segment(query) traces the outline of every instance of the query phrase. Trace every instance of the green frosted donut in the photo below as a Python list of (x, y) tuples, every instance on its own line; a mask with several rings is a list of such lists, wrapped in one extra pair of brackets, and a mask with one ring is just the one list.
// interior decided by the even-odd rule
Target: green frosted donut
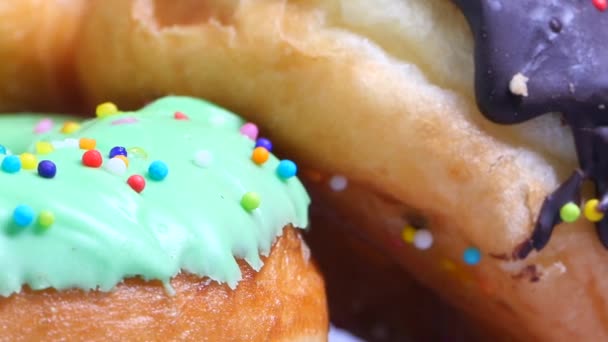
[[(234, 288), (242, 277), (236, 259), (241, 258), (258, 271), (262, 266), (260, 255), (268, 254), (275, 239), (287, 223), (302, 228), (307, 226), (309, 197), (297, 177), (283, 180), (275, 173), (279, 160), (273, 155), (262, 165), (255, 164), (250, 158), (256, 142), (239, 132), (244, 121), (236, 115), (205, 101), (184, 97), (165, 97), (136, 112), (123, 112), (84, 122), (75, 132), (67, 134), (61, 132), (64, 119), (59, 120), (50, 131), (35, 134), (33, 127), (43, 118), (38, 115), (7, 115), (0, 118), (0, 143), (17, 155), (23, 152), (34, 153), (37, 162), (48, 160), (56, 166), (56, 175), (51, 178), (42, 177), (36, 169), (22, 169), (16, 173), (0, 172), (0, 295), (7, 296), (27, 285), (34, 289), (55, 288), (110, 289), (127, 277), (138, 276), (148, 280), (159, 280), (169, 286), (169, 280), (181, 271), (205, 276)], [(246, 193), (256, 193), (260, 200), (258, 208), (247, 210), (240, 204)], [(102, 156), (102, 167), (89, 167), (83, 164), (83, 156), (95, 157), (96, 151)], [(109, 159), (110, 151), (127, 150), (126, 158), (119, 155)], [(165, 177), (150, 176), (149, 167), (155, 161), (153, 173), (161, 172)], [(10, 156), (0, 155), (0, 163)], [(94, 152), (84, 150), (94, 145)]]

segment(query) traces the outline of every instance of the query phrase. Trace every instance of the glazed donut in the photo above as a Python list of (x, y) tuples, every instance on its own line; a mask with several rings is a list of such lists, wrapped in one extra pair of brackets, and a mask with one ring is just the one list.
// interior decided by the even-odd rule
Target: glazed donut
[[(315, 204), (340, 216), (352, 234), (360, 234), (400, 262), (413, 276), (496, 331), (496, 336), (526, 340), (602, 340), (608, 337), (607, 253), (588, 219), (557, 227), (548, 246), (524, 259), (513, 258), (521, 244), (530, 238), (545, 198), (578, 166), (572, 135), (557, 115), (549, 115), (511, 126), (500, 125), (482, 116), (475, 94), (474, 32), (457, 6), (449, 0), (412, 0), (208, 1), (204, 2), (182, 1), (168, 10), (170, 2), (160, 0), (92, 1), (82, 28), (76, 60), (79, 77), (89, 104), (110, 98), (130, 108), (167, 92), (202, 96), (245, 115), (272, 133), (272, 139), (304, 164)], [(541, 34), (560, 27), (571, 31), (558, 7), (529, 2), (535, 18), (516, 17), (523, 31), (529, 21), (539, 25)], [(520, 97), (526, 95), (526, 72), (501, 89)], [(580, 36), (579, 43), (603, 42), (605, 32), (597, 29), (594, 36)], [(591, 3), (579, 3), (594, 20), (605, 20)], [(502, 1), (471, 1), (486, 10), (500, 8)], [(549, 82), (530, 81), (530, 91), (542, 86), (563, 91)], [(517, 60), (534, 52), (517, 50)], [(552, 24), (548, 18), (553, 13), (563, 21)], [(572, 219), (577, 210), (570, 205), (567, 217)], [(594, 97), (599, 109), (605, 97)], [(583, 192), (585, 200), (593, 194)]]
[(80, 0), (19, 0), (17, 1), (3, 1), (0, 5), (0, 58), (3, 62), (0, 67), (0, 112), (15, 111), (53, 111), (68, 108), (72, 111), (78, 110), (82, 102), (78, 94), (77, 80), (73, 62), (75, 41), (85, 7), (86, 1)]
[(328, 322), (323, 281), (310, 258), (310, 253), (298, 231), (308, 226), (309, 196), (296, 176), (297, 167), (291, 160), (279, 160), (272, 154), (270, 141), (258, 138), (257, 126), (209, 102), (187, 97), (164, 97), (135, 112), (120, 111), (110, 102), (98, 106), (97, 118), (81, 123), (65, 118), (23, 114), (0, 116), (0, 135), (5, 141), (0, 148), (0, 182), (3, 188), (0, 203), (0, 324), (3, 340), (221, 340), (292, 341), (327, 340)]

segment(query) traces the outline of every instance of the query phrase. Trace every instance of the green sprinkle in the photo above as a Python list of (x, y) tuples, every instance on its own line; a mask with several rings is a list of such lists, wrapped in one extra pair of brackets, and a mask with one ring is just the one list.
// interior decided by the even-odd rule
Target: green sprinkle
[(54, 224), (55, 218), (52, 212), (46, 210), (41, 212), (38, 218), (38, 222), (40, 226), (44, 228), (48, 228)]
[(578, 205), (572, 202), (570, 202), (566, 204), (560, 209), (560, 216), (562, 220), (563, 221), (569, 223), (575, 222), (579, 217), (581, 213), (581, 211)]
[(241, 201), (241, 205), (245, 210), (250, 211), (257, 209), (259, 206), (261, 201), (260, 197), (257, 193), (253, 192), (248, 192), (242, 197)]

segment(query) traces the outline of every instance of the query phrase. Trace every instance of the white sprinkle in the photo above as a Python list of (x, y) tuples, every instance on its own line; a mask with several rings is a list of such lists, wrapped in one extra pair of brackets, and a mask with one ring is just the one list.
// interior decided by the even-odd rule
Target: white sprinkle
[(51, 144), (52, 145), (54, 149), (61, 149), (66, 147), (66, 145), (65, 141), (61, 140), (54, 140), (56, 141), (52, 141)]
[(520, 73), (516, 73), (513, 77), (510, 82), (509, 87), (510, 91), (515, 95), (526, 97), (528, 96), (528, 92), (527, 83), (530, 79)]
[(125, 163), (121, 158), (117, 158), (115, 157), (106, 162), (104, 166), (107, 171), (115, 175), (121, 176), (122, 175), (127, 171), (127, 167)]
[(212, 163), (213, 157), (211, 153), (209, 151), (205, 150), (200, 150), (195, 153), (194, 160), (194, 162), (197, 166), (202, 167), (207, 167)]
[(348, 185), (348, 181), (346, 177), (339, 175), (335, 175), (330, 179), (329, 184), (329, 185), (332, 190), (337, 192), (342, 191), (346, 189)]
[(421, 229), (415, 232), (413, 244), (417, 248), (423, 250), (425, 250), (431, 247), (433, 243), (433, 237), (430, 231), (425, 229)]
[(79, 146), (79, 140), (72, 138), (66, 138), (65, 141), (65, 146), (71, 148), (78, 148)]
[(219, 126), (224, 124), (226, 120), (226, 118), (222, 115), (213, 115), (209, 120), (209, 121), (212, 125)]

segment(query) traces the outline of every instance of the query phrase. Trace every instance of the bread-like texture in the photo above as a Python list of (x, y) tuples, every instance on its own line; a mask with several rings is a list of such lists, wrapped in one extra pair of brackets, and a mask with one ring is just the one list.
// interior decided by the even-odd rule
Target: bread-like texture
[[(194, 1), (113, 0), (93, 2), (83, 27), (78, 57), (79, 75), (92, 104), (109, 99), (130, 107), (160, 94), (171, 93), (201, 96), (226, 106), (261, 124), (284, 149), (293, 150), (299, 158), (321, 169), (344, 174), (407, 203), (414, 203), (421, 209), (432, 209), (447, 217), (473, 243), (493, 253), (505, 253), (528, 235), (542, 199), (573, 165), (559, 168), (558, 149), (552, 154), (548, 152), (563, 139), (555, 137), (556, 127), (545, 144), (530, 143), (520, 136), (536, 135), (534, 124), (507, 128), (489, 123), (476, 111), (471, 92), (472, 66), (471, 43), (463, 18), (449, 1), (384, 1), (371, 7), (367, 1)], [(559, 125), (547, 124), (538, 127), (555, 127)]]
[(257, 273), (244, 263), (239, 263), (244, 276), (236, 290), (193, 275), (179, 274), (171, 282), (176, 294), (170, 297), (160, 283), (131, 279), (119, 284), (113, 292), (66, 290), (24, 291), (8, 298), (0, 298), (0, 341), (52, 341), (56, 340), (119, 341), (179, 341), (327, 341), (328, 321), (323, 281), (312, 261), (307, 246), (293, 228), (286, 228), (282, 236), (278, 238), (261, 271)]
[(79, 101), (73, 60), (75, 39), (85, 7), (85, 0), (7, 0), (0, 3), (0, 112), (13, 111), (59, 110), (69, 103), (73, 108)]
[[(364, 222), (359, 229), (371, 236), (396, 228), (387, 223), (400, 221), (399, 205), (410, 206), (427, 219), (438, 242), (429, 254), (397, 254), (404, 264), (425, 283), (445, 293), (457, 293), (449, 299), (482, 317), (495, 312), (497, 319), (510, 316), (505, 328), (523, 339), (572, 339), (595, 340), (608, 338), (608, 254), (598, 241), (592, 225), (582, 220), (575, 224), (558, 226), (547, 248), (523, 262), (514, 263), (490, 257), (509, 253), (530, 234), (543, 199), (577, 166), (571, 136), (555, 114), (510, 127), (492, 124), (479, 113), (474, 103), (472, 38), (462, 15), (449, 0), (269, 0), (179, 1), (157, 0), (92, 0), (80, 32), (77, 59), (78, 74), (90, 106), (110, 99), (125, 108), (135, 108), (143, 102), (167, 93), (201, 96), (231, 109), (258, 123), (278, 147), (310, 167), (326, 172), (343, 174), (363, 189), (350, 208)], [(498, 290), (489, 295), (481, 291), (467, 292), (453, 281), (428, 275), (438, 273), (441, 253), (458, 262), (465, 247), (476, 246), (483, 252), (483, 264), (472, 270), (492, 282)], [(539, 282), (531, 282), (531, 264), (542, 276)], [(390, 199), (384, 206), (373, 198)]]

